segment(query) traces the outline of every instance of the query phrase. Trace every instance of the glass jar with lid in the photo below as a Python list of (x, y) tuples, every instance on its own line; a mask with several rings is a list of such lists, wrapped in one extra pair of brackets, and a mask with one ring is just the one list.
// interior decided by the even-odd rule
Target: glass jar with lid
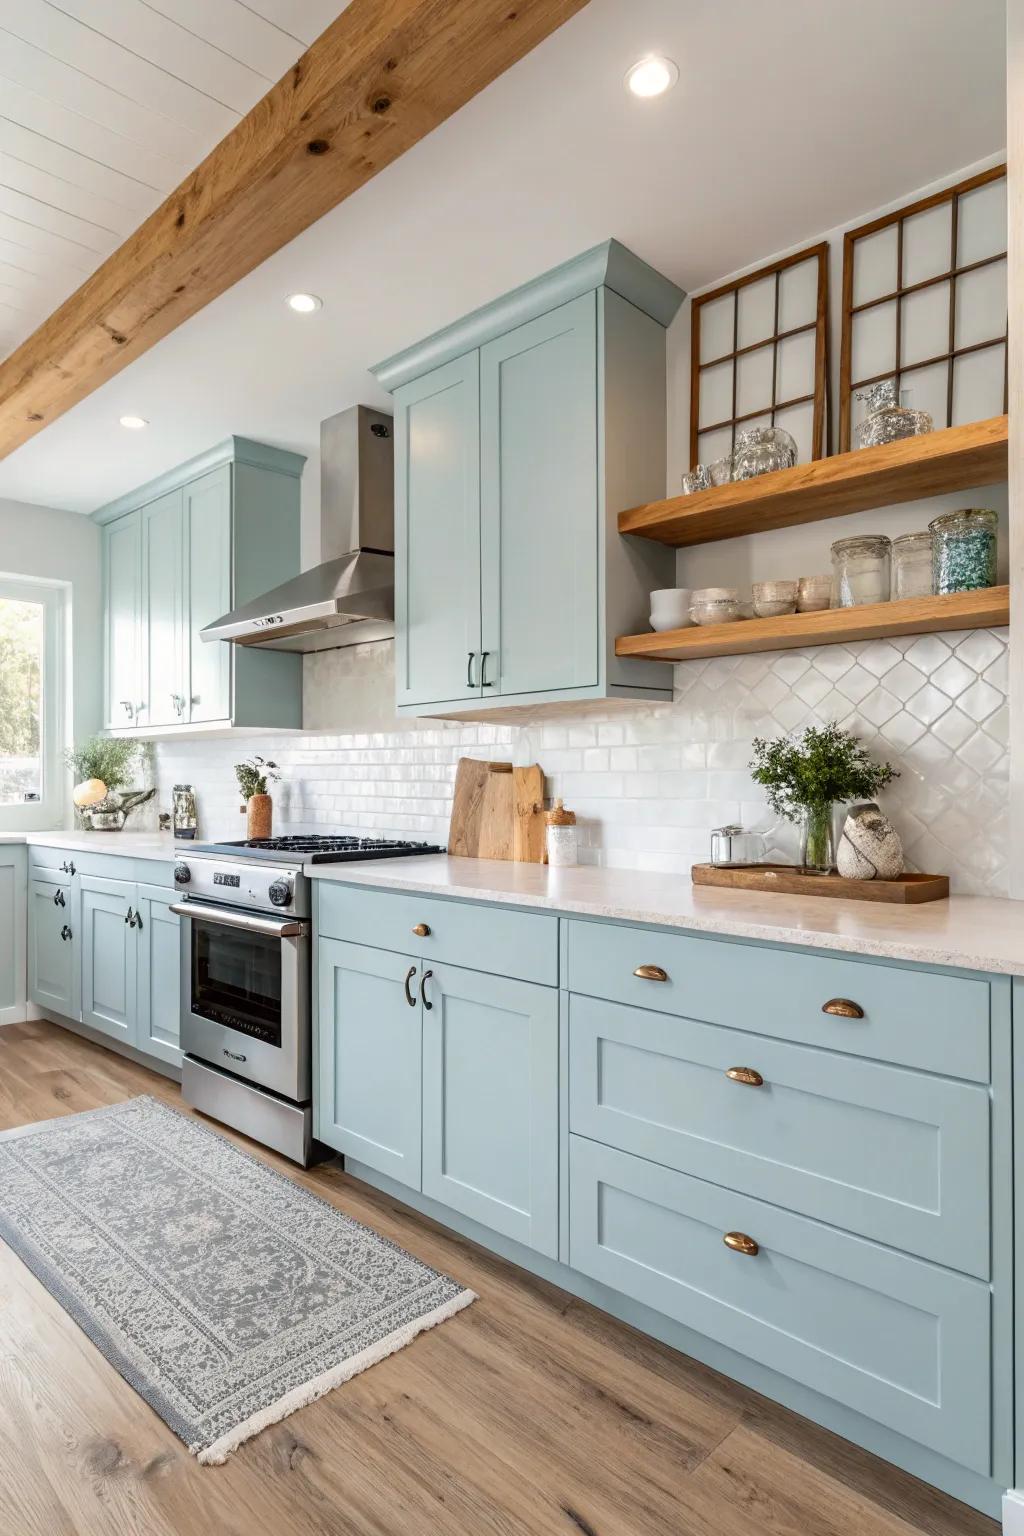
[(732, 477), (734, 481), (744, 481), (762, 474), (791, 467), (796, 463), (798, 450), (795, 440), (788, 432), (781, 428), (768, 426), (749, 428), (737, 435), (733, 461)]
[(997, 514), (994, 510), (973, 508), (955, 511), (937, 517), (929, 525), (933, 538), (932, 549), (934, 592), (943, 594), (987, 588), (996, 585), (997, 569)]
[(855, 433), (858, 448), (873, 447), (931, 432), (933, 428), (933, 417), (926, 411), (912, 409), (909, 405), (910, 391), (898, 389), (895, 379), (887, 379), (862, 392), (858, 392), (856, 398), (864, 402), (869, 414), (856, 426)]
[(832, 607), (845, 608), (888, 601), (890, 596), (891, 540), (885, 535), (861, 535), (836, 541), (832, 546), (833, 582)]
[(903, 534), (892, 541), (892, 598), (896, 600), (931, 595), (933, 591), (932, 546), (933, 540), (931, 530)]

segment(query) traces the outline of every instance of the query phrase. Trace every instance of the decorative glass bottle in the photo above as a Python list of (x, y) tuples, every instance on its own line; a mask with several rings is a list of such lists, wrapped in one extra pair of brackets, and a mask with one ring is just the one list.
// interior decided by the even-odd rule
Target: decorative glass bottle
[(796, 463), (798, 450), (795, 439), (781, 427), (752, 427), (738, 434), (733, 459), (733, 480), (739, 482), (770, 472), (791, 467)]
[(866, 403), (869, 414), (856, 426), (855, 433), (858, 448), (874, 447), (930, 432), (933, 428), (933, 418), (927, 411), (911, 409), (908, 404), (909, 391), (897, 389), (896, 379), (887, 379), (862, 392), (857, 392), (856, 398)]
[(565, 809), (562, 798), (556, 798), (553, 809), (546, 814), (546, 843), (547, 861), (550, 866), (562, 867), (573, 866), (578, 863), (578, 831), (575, 813)]

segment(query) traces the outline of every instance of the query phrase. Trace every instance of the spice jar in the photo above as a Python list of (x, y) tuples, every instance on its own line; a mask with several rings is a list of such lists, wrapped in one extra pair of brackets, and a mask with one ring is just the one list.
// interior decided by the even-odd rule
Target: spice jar
[(576, 865), (578, 861), (578, 832), (575, 813), (565, 809), (562, 798), (556, 798), (553, 809), (546, 814), (546, 843), (547, 861), (549, 865), (564, 867)]
[(943, 594), (987, 588), (996, 585), (997, 563), (997, 513), (987, 509), (962, 509), (936, 518), (928, 525), (933, 536), (932, 553), (934, 592)]
[(896, 538), (892, 546), (892, 598), (896, 600), (931, 595), (933, 591), (932, 547), (933, 539), (930, 531), (905, 534)]
[(863, 535), (836, 541), (831, 548), (833, 568), (833, 607), (844, 608), (889, 601), (890, 592), (891, 539), (882, 535)]

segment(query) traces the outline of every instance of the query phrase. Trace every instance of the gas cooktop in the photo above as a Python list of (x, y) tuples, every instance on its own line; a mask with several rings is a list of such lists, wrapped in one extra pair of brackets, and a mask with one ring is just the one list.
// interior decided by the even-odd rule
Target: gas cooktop
[[(300, 835), (210, 843), (197, 842), (188, 846), (188, 852), (277, 861), (281, 857), (301, 863), (334, 863), (445, 852), (443, 847), (423, 842), (325, 834), (321, 835)], [(187, 850), (183, 845), (179, 851), (183, 853)]]

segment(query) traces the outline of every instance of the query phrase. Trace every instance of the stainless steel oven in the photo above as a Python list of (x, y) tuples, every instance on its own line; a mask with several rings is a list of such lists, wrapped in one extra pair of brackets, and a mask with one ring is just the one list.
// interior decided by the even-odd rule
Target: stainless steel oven
[(298, 1103), (309, 1101), (311, 1095), (310, 1042), (310, 924), (301, 919), (189, 899), (174, 906), (182, 919), (181, 963), (182, 1047), (189, 1054)]

